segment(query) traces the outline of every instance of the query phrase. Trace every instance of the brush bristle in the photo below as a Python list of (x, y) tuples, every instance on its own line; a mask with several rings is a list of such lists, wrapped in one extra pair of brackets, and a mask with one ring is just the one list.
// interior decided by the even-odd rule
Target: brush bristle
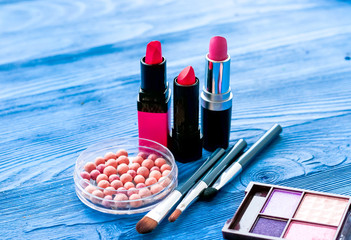
[(177, 218), (181, 215), (182, 211), (178, 209), (177, 209), (170, 215), (169, 219), (168, 217), (169, 222), (173, 222), (177, 220)]
[(136, 228), (137, 232), (143, 234), (151, 232), (157, 227), (158, 223), (158, 222), (151, 218), (146, 216), (145, 216), (137, 223)]
[(210, 187), (206, 189), (205, 189), (200, 196), (201, 199), (206, 201), (210, 201), (217, 195), (218, 191), (217, 189)]

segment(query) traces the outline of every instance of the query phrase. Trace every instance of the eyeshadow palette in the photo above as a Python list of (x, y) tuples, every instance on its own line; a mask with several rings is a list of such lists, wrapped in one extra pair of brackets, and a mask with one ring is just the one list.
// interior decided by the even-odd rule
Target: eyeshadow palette
[(325, 193), (298, 189), (266, 184), (251, 182), (246, 190), (246, 195), (233, 218), (227, 221), (222, 230), (224, 239), (237, 239), (241, 240), (256, 239), (280, 239), (303, 240), (351, 240), (351, 197)]

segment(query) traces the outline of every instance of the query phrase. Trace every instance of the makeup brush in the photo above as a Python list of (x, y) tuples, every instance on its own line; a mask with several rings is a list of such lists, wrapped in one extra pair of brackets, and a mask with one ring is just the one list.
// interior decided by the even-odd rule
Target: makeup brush
[(170, 222), (174, 222), (180, 215), (201, 193), (205, 189), (216, 179), (219, 175), (234, 159), (247, 145), (246, 140), (241, 139), (228, 151), (227, 151), (225, 155), (220, 159), (218, 164), (214, 168), (214, 169), (209, 171), (188, 193), (177, 207), (175, 211), (171, 215), (168, 219)]
[(242, 155), (241, 155), (237, 161), (233, 163), (230, 167), (225, 170), (213, 185), (213, 186), (208, 188), (204, 190), (201, 196), (201, 199), (206, 200), (210, 200), (217, 194), (219, 190), (242, 171), (261, 150), (262, 150), (274, 139), (282, 132), (282, 127), (278, 124), (276, 124), (270, 129), (256, 142)]
[(149, 212), (138, 222), (136, 226), (136, 230), (140, 233), (144, 234), (153, 231), (169, 211), (180, 199), (183, 195), (187, 193), (202, 176), (224, 155), (225, 151), (223, 148), (219, 148), (215, 151), (214, 151), (195, 173), (181, 186), (178, 186), (168, 197), (163, 200), (153, 209)]

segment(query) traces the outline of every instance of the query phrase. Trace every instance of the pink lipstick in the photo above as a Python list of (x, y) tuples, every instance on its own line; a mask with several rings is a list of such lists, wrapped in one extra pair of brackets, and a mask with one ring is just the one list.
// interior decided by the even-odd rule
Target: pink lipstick
[(189, 162), (201, 158), (202, 154), (202, 138), (199, 126), (199, 79), (195, 75), (194, 70), (190, 65), (181, 71), (181, 73), (174, 80), (173, 91), (174, 89), (173, 107), (174, 125), (172, 131), (170, 149), (174, 155), (176, 160), (180, 162)]
[(220, 36), (211, 37), (209, 48), (209, 52), (206, 57), (206, 62), (205, 81), (202, 93), (201, 94), (201, 107), (202, 129), (204, 145), (204, 148), (209, 151), (213, 151), (220, 147), (226, 149), (229, 143), (232, 102), (233, 97), (230, 86), (230, 57), (227, 51), (227, 42), (225, 38)]
[(139, 138), (146, 138), (157, 142), (167, 147), (168, 143), (169, 129), (169, 118), (170, 98), (171, 94), (169, 88), (166, 77), (166, 59), (162, 55), (161, 43), (158, 41), (152, 41), (147, 45), (146, 56), (142, 58), (140, 62), (141, 68), (141, 84), (139, 92), (137, 104), (138, 114), (138, 122)]

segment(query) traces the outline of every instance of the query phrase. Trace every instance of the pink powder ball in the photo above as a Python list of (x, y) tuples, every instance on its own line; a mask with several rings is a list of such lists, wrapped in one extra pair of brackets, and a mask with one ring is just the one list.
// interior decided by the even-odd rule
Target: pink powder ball
[(138, 163), (140, 166), (144, 160), (142, 157), (138, 156), (136, 158), (135, 156), (132, 160), (132, 163)]
[(99, 171), (95, 169), (96, 170), (92, 170), (90, 174), (90, 178), (94, 180), (96, 180), (99, 175), (100, 175), (100, 172)]
[(90, 180), (84, 179), (82, 180), (84, 181), (80, 181), (81, 186), (84, 188), (85, 188), (90, 184)]
[(154, 179), (159, 180), (160, 179), (162, 175), (161, 172), (154, 170), (156, 171), (151, 171), (149, 175), (150, 178), (156, 178)]
[(85, 171), (89, 173), (94, 170), (96, 169), (96, 167), (95, 163), (91, 162), (89, 162), (85, 164), (84, 169)]
[(91, 197), (90, 200), (94, 203), (96, 204), (101, 203), (102, 200), (101, 199), (97, 199), (96, 197), (101, 198), (105, 197), (104, 196), (103, 192), (99, 190), (96, 190), (92, 192), (92, 195), (95, 197)]
[(105, 188), (110, 187), (110, 183), (106, 180), (102, 180), (98, 183), (98, 187), (103, 188)]
[(120, 189), (118, 188), (123, 187), (123, 183), (119, 180), (115, 180), (111, 182), (111, 186), (115, 189)]
[(149, 186), (153, 184), (157, 183), (157, 179), (152, 177), (148, 178), (147, 178), (145, 182), (146, 186)]
[(96, 190), (96, 187), (91, 185), (90, 185), (86, 187), (85, 190), (87, 192), (91, 194), (92, 194), (92, 192)]
[(104, 157), (106, 159), (104, 160), (112, 159), (116, 159), (117, 158), (116, 154), (112, 152), (107, 152), (109, 153), (106, 153)]
[(111, 159), (107, 160), (107, 161), (105, 165), (107, 166), (105, 167), (110, 166), (111, 166), (115, 168), (117, 168), (117, 164), (118, 165), (116, 160), (114, 159)]
[(163, 190), (164, 188), (161, 184), (158, 184), (151, 186), (151, 190), (152, 194), (155, 194)]
[(104, 198), (103, 202), (102, 200), (102, 205), (106, 207), (107, 208), (111, 208), (111, 207), (113, 203), (111, 200), (112, 200), (112, 196), (110, 195), (106, 195)]
[(128, 174), (132, 176), (133, 179), (136, 175), (136, 171), (132, 170), (128, 170), (127, 173)]
[(137, 171), (137, 170), (140, 166), (140, 164), (138, 163), (132, 163), (129, 168), (131, 170)]
[(105, 164), (105, 158), (101, 157), (97, 157), (95, 160), (96, 167), (97, 166), (101, 164)]
[(155, 170), (158, 171), (160, 171), (160, 168), (156, 166), (155, 166), (151, 168), (150, 171), (151, 172)]
[(128, 157), (124, 156), (119, 156), (121, 157), (118, 157), (117, 161), (118, 165), (122, 164), (123, 163), (127, 165), (130, 163), (128, 162), (130, 162)]
[(144, 159), (146, 159), (148, 156), (148, 154), (144, 152), (140, 152), (136, 155)]
[(127, 173), (127, 172), (129, 169), (128, 165), (124, 163), (123, 163), (119, 165), (117, 169), (118, 174), (121, 175), (125, 173)]
[(146, 187), (147, 186), (143, 183), (138, 183), (136, 186), (137, 189)]
[(121, 187), (117, 189), (117, 194), (123, 194), (127, 196), (127, 189), (125, 187)]
[(134, 200), (130, 202), (130, 206), (136, 208), (141, 206), (142, 205), (142, 201), (138, 199), (142, 199), (141, 198), (138, 194), (134, 194), (130, 196), (129, 200)]
[(114, 197), (114, 201), (116, 201), (115, 206), (118, 208), (125, 208), (127, 206), (127, 202), (124, 202), (128, 200), (128, 197), (124, 194), (119, 193)]
[(122, 149), (118, 151), (117, 150), (116, 156), (117, 154), (117, 158), (121, 156), (125, 156), (128, 157), (128, 152), (126, 150)]
[(137, 174), (140, 175), (141, 175), (145, 178), (147, 178), (149, 174), (149, 169), (146, 167), (139, 167), (137, 171)]
[(142, 197), (140, 198), (144, 198), (152, 195), (151, 191), (147, 188), (144, 188), (139, 190), (139, 195)]
[(103, 180), (109, 181), (107, 180), (109, 179), (107, 175), (103, 174), (101, 174), (97, 176), (96, 181), (98, 183)]
[(169, 178), (165, 177), (161, 177), (158, 182), (164, 187), (166, 187), (170, 184), (171, 180)]
[(120, 181), (124, 184), (128, 182), (132, 182), (133, 179), (132, 176), (126, 173), (124, 175), (123, 173), (120, 177)]
[(154, 161), (159, 157), (155, 154), (150, 154), (148, 157), (148, 159), (152, 159), (150, 160)]
[(165, 170), (162, 172), (162, 176), (168, 176), (168, 174), (172, 171), (168, 170)]
[(147, 159), (143, 161), (141, 165), (144, 167), (148, 167), (146, 168), (151, 169), (154, 165), (154, 161), (151, 160), (151, 159)]
[(134, 182), (138, 184), (140, 183), (144, 183), (145, 181), (145, 177), (141, 175), (136, 175), (134, 178)]
[(160, 168), (161, 166), (167, 163), (165, 159), (163, 158), (157, 158), (155, 161), (155, 165)]
[(111, 195), (111, 196), (116, 193), (115, 188), (111, 187), (106, 187), (104, 190), (104, 194), (107, 195)]
[(100, 173), (104, 173), (103, 172), (106, 166), (105, 164), (101, 164), (97, 166), (96, 168)]
[(114, 174), (110, 175), (108, 181), (109, 179), (110, 184), (111, 183), (115, 180), (120, 180), (120, 178), (117, 174)]
[(115, 174), (117, 174), (117, 172), (116, 168), (115, 168), (112, 166), (107, 166), (104, 170), (104, 172), (102, 172), (108, 176)]
[(136, 188), (135, 187), (134, 183), (130, 182), (126, 182), (124, 185), (124, 189), (125, 188), (128, 190), (132, 188)]
[(83, 179), (90, 180), (90, 174), (87, 172), (81, 172), (80, 175)]
[(161, 172), (164, 172), (166, 170), (171, 170), (172, 169), (170, 165), (166, 164), (165, 164), (163, 165), (162, 165), (160, 169), (161, 169)]
[(135, 188), (129, 188), (127, 192), (127, 194), (129, 197), (134, 194), (138, 194), (139, 190)]

